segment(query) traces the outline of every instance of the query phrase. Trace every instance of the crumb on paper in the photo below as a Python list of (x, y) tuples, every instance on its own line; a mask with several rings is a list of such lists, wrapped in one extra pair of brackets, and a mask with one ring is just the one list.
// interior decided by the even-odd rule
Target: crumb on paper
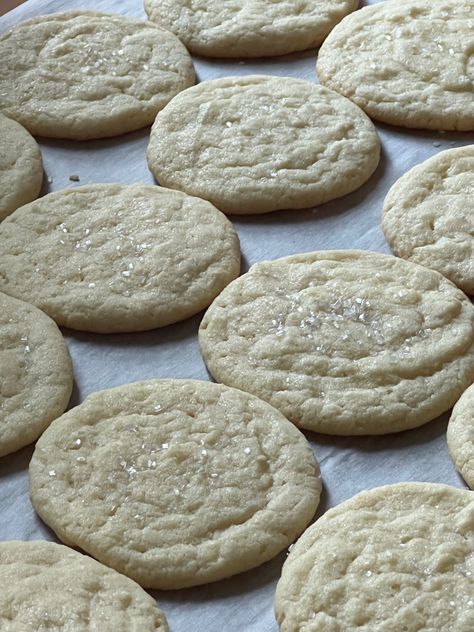
[(77, 175), (70, 175), (69, 178), (70, 181), (78, 182), (80, 181), (80, 177)]
[(47, 182), (50, 184), (54, 183), (53, 182), (53, 178), (49, 176), (47, 176)]

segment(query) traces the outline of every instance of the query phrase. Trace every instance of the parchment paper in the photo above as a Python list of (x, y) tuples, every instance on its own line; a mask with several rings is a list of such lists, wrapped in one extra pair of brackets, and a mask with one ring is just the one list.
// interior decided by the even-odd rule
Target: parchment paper
[[(240, 237), (243, 256), (243, 271), (257, 261), (318, 249), (355, 248), (390, 253), (379, 224), (382, 201), (391, 184), (409, 168), (442, 150), (474, 142), (474, 134), (421, 132), (377, 124), (383, 147), (380, 165), (368, 183), (352, 194), (313, 210), (277, 212), (269, 215), (233, 218)], [(377, 438), (338, 438), (307, 433), (321, 466), (324, 490), (318, 515), (361, 490), (399, 481), (422, 481), (441, 482), (460, 487), (465, 485), (454, 469), (447, 451), (445, 433), (448, 414), (418, 429)], [(146, 333), (102, 336), (63, 330), (74, 361), (75, 386), (70, 406), (77, 405), (91, 392), (142, 379), (157, 377), (210, 379), (199, 353), (197, 335), (201, 314), (183, 323)], [(194, 589), (153, 593), (167, 616), (172, 632), (276, 632), (278, 628), (273, 615), (274, 592), (286, 551), (271, 562), (234, 578)], [(44, 193), (78, 185), (103, 182), (152, 183), (153, 179), (146, 165), (145, 154), (149, 133), (149, 128), (114, 139), (82, 142), (40, 139), (45, 169)], [(0, 460), (0, 539), (55, 539), (53, 533), (37, 518), (29, 500), (27, 470), (33, 449), (30, 447)], [(262, 73), (300, 77), (315, 82), (315, 50), (278, 58), (243, 62), (194, 58), (198, 80), (238, 74)], [(78, 8), (85, 8), (145, 17), (141, 0), (28, 0), (26, 4), (0, 18), (0, 32), (31, 16)], [(80, 183), (70, 182), (69, 175), (79, 175)]]

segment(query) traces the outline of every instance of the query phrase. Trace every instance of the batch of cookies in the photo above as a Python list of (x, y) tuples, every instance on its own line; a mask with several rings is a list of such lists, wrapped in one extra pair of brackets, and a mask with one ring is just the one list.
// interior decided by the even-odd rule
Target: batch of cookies
[[(441, 131), (474, 131), (474, 0), (389, 0), (359, 9), (357, 1), (145, 0), (148, 22), (116, 14), (81, 11), (46, 15), (22, 22), (0, 36), (0, 456), (6, 456), (37, 440), (29, 470), (30, 499), (38, 515), (67, 547), (45, 541), (0, 543), (0, 630), (168, 630), (165, 616), (144, 589), (172, 590), (209, 583), (252, 569), (292, 546), (276, 591), (276, 619), (284, 632), (474, 631), (474, 500), (472, 491), (433, 483), (399, 483), (364, 491), (313, 520), (321, 494), (320, 472), (309, 441), (299, 429), (332, 435), (380, 435), (420, 427), (453, 407), (447, 438), (453, 462), (471, 489), (474, 484), (474, 385), (474, 309), (467, 295), (474, 293), (474, 144), (439, 152), (395, 181), (385, 200), (381, 224), (395, 256), (360, 250), (317, 251), (256, 263), (242, 276), (238, 233), (226, 214), (256, 214), (313, 207), (355, 191), (371, 178), (379, 162), (381, 146), (373, 119), (384, 124)], [(59, 326), (101, 334), (146, 331), (182, 321), (205, 310), (198, 336), (203, 361), (215, 381), (152, 379), (94, 393), (66, 412), (73, 385), (73, 366)], [(33, 136), (79, 141), (120, 135), (152, 124), (146, 160), (159, 185), (89, 184), (39, 196), (43, 178), (42, 154)], [(246, 74), (196, 83), (191, 56), (242, 58), (275, 56), (318, 47), (317, 83), (293, 78)]]

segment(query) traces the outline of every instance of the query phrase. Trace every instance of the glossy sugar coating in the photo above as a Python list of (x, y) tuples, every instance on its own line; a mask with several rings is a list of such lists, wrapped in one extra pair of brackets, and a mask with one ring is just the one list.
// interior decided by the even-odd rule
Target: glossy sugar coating
[(456, 404), (453, 409), (447, 430), (447, 437), (449, 452), (457, 469), (471, 489), (474, 489), (474, 384), (466, 390)]
[(283, 567), (282, 576), (277, 586), (275, 608), (281, 632), (421, 632), (470, 632), (474, 626), (474, 494), (469, 491), (433, 483), (400, 483), (364, 491), (327, 512), (303, 534), (291, 551)]
[(463, 293), (437, 272), (394, 257), (371, 252), (347, 250), (307, 253), (256, 264), (244, 275), (229, 285), (212, 303), (202, 321), (199, 334), (202, 354), (209, 370), (216, 380), (255, 394), (271, 404), (297, 425), (310, 430), (339, 435), (388, 433), (418, 426), (434, 418), (451, 407), (474, 378), (474, 308)]
[(34, 199), (39, 195), (43, 178), (43, 170), (41, 152), (34, 138), (17, 122), (0, 114), (0, 222), (18, 207)]
[(195, 314), (208, 305), (227, 283), (238, 275), (240, 268), (240, 252), (237, 233), (227, 218), (206, 201), (177, 192), (150, 185), (101, 184), (85, 186), (53, 193), (19, 209), (0, 225), (0, 290), (33, 303), (50, 315), (58, 324), (76, 329), (106, 333), (152, 329), (182, 320)]
[(191, 52), (198, 55), (217, 57), (253, 57), (279, 55), (318, 46), (338, 21), (357, 7), (357, 0), (253, 0), (154, 0), (145, 0), (145, 10), (151, 20), (175, 33)]
[(3, 632), (49, 632), (53, 631), (76, 632), (167, 632), (168, 628), (164, 614), (156, 605), (154, 599), (134, 582), (88, 557), (59, 544), (43, 541), (7, 541), (0, 543), (0, 626)]
[(119, 15), (81, 11), (40, 16), (19, 24), (0, 36), (0, 58), (3, 64), (0, 79), (0, 111), (17, 120), (35, 135), (81, 140), (119, 135), (148, 125), (153, 121), (157, 113), (175, 94), (194, 83), (194, 68), (190, 57), (185, 48), (173, 34), (151, 23)]
[(73, 384), (72, 364), (66, 344), (55, 323), (45, 314), (35, 307), (0, 292), (0, 457), (15, 451), (34, 441), (50, 423), (54, 419), (64, 412), (69, 401)]
[(474, 28), (474, 0), (388, 0), (361, 9), (346, 17), (330, 34), (319, 51), (317, 63), (317, 73), (321, 83), (349, 97), (375, 119), (386, 123), (413, 128), (468, 131), (474, 129), (474, 71), (472, 51), (472, 35)]
[(375, 128), (363, 112), (348, 100), (325, 88), (299, 79), (252, 75), (206, 81), (180, 94), (158, 115), (152, 128), (147, 157), (150, 169), (161, 184), (207, 199), (225, 212), (242, 214), (261, 213), (288, 208), (303, 208), (317, 205), (346, 194), (360, 187), (370, 176), (378, 165), (380, 148)]
[(82, 404), (63, 415), (38, 442), (30, 466), (30, 492), (33, 504), (41, 517), (64, 542), (80, 547), (98, 559), (129, 576), (145, 587), (171, 589), (207, 583), (253, 568), (270, 559), (290, 544), (307, 526), (317, 507), (321, 488), (319, 470), (309, 445), (302, 434), (274, 409), (251, 395), (213, 383), (188, 380), (156, 380), (131, 384), (91, 395)]
[(407, 172), (393, 185), (384, 201), (382, 224), (385, 235), (391, 247), (397, 255), (438, 271), (446, 276), (468, 294), (474, 294), (474, 144), (441, 152)]

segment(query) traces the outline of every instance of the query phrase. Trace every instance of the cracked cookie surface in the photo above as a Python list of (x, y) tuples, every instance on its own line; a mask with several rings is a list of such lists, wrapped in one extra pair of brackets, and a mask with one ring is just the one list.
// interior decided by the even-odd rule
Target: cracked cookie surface
[(226, 213), (246, 214), (261, 213), (282, 209), (311, 207), (344, 195), (360, 187), (371, 175), (379, 163), (380, 144), (374, 126), (362, 111), (348, 100), (330, 90), (303, 80), (256, 75), (206, 81), (177, 95), (157, 117), (152, 129), (147, 155), (149, 167), (160, 184), (207, 199)]
[(449, 409), (474, 379), (474, 308), (466, 296), (439, 273), (395, 257), (369, 252), (348, 250), (307, 253), (255, 264), (248, 272), (230, 284), (212, 303), (202, 320), (199, 335), (202, 354), (210, 372), (216, 380), (255, 394), (271, 404), (297, 425), (307, 429), (330, 434), (383, 434), (419, 426)]
[(441, 152), (407, 172), (391, 187), (384, 201), (382, 224), (386, 239), (396, 255), (436, 270), (443, 274), (469, 295), (474, 294), (474, 144)]
[(0, 114), (0, 222), (17, 208), (35, 199), (40, 193), (43, 177), (43, 170), (41, 153), (39, 147), (33, 137), (17, 122)]
[(194, 83), (194, 69), (190, 56), (179, 40), (171, 33), (153, 24), (120, 15), (75, 11), (38, 17), (19, 24), (0, 36), (0, 57), (2, 61), (2, 72), (0, 78), (0, 110), (23, 125), (34, 135), (81, 140), (119, 135), (151, 124), (157, 113), (176, 94)]
[(76, 329), (106, 333), (125, 331), (139, 331), (159, 327), (185, 319), (205, 308), (227, 283), (238, 275), (240, 268), (240, 249), (236, 231), (226, 217), (206, 201), (178, 192), (150, 185), (97, 184), (52, 193), (17, 210), (0, 225), (0, 290), (33, 303), (51, 316), (58, 324)]
[(69, 401), (73, 384), (72, 364), (66, 344), (57, 326), (48, 316), (32, 305), (0, 293), (0, 457), (13, 452), (33, 442), (54, 419), (64, 412)]
[(82, 632), (168, 632), (165, 616), (156, 605), (154, 599), (134, 582), (90, 558), (62, 545), (44, 541), (0, 541), (0, 625), (3, 632), (44, 632), (55, 630)]
[(474, 574), (473, 537), (474, 493), (445, 485), (426, 483), (400, 483), (365, 491), (327, 512), (303, 534), (291, 551), (283, 567), (282, 576), (277, 586), (275, 608), (281, 632), (370, 632), (374, 630), (388, 632), (427, 630), (441, 632), (470, 632), (474, 624), (473, 578)]
[(217, 384), (188, 380), (154, 380), (126, 385), (91, 395), (84, 402), (61, 417), (38, 442), (30, 466), (30, 492), (33, 504), (41, 517), (64, 542), (77, 546), (146, 587), (168, 589), (197, 585), (224, 578), (254, 567), (270, 559), (290, 544), (305, 528), (313, 516), (319, 501), (321, 486), (318, 467), (305, 437), (277, 411), (264, 402), (246, 393)]
[(321, 83), (349, 97), (373, 118), (386, 123), (413, 128), (468, 131), (474, 129), (474, 60), (472, 44), (474, 0), (403, 0), (388, 0), (372, 6), (365, 7), (346, 17), (330, 34), (320, 49), (317, 62), (317, 73)]
[(452, 459), (457, 469), (471, 489), (474, 489), (474, 384), (466, 390), (456, 404), (453, 409), (447, 430), (447, 437), (449, 452)]
[(145, 10), (151, 20), (175, 33), (191, 52), (198, 55), (217, 57), (253, 57), (279, 55), (307, 49), (319, 45), (334, 26), (346, 15), (357, 7), (357, 0), (281, 0), (277, 2), (269, 0), (192, 0), (145, 0)]

